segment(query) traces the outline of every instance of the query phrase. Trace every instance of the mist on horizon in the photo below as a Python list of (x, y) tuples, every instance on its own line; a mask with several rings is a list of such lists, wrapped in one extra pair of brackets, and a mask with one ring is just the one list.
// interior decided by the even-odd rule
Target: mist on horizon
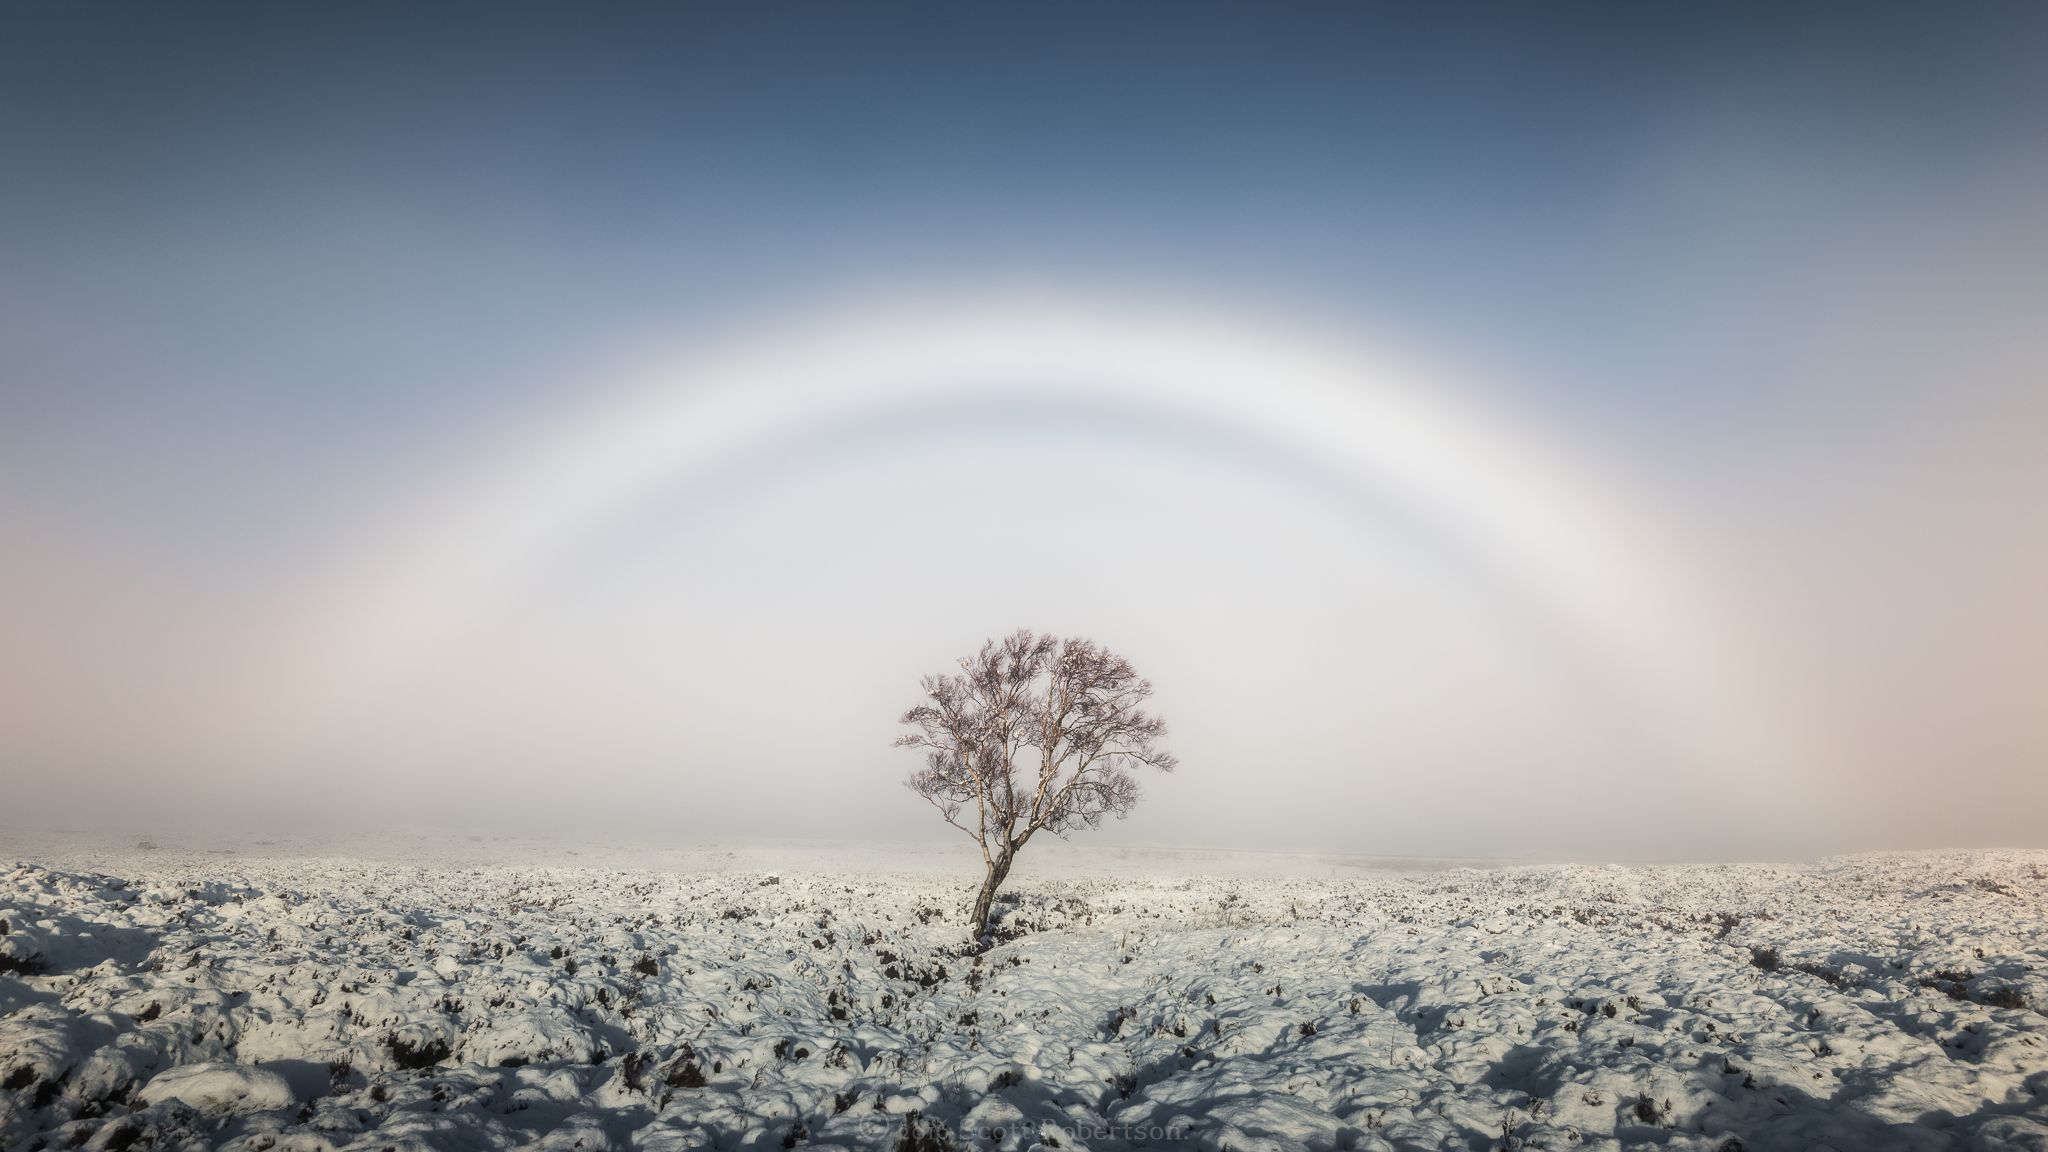
[(2040, 9), (1492, 9), (1470, 20), (1424, 10), (818, 11), (814, 10), (9, 10), (0, 37), (0, 450), (0, 779), (14, 826), (601, 828), (648, 836), (943, 840), (954, 833), (901, 784), (916, 758), (890, 746), (919, 679), (1017, 626), (1100, 640), (1153, 680), (1181, 770), (1151, 777), (1135, 814), (1075, 841), (1445, 857), (1763, 859), (1862, 849), (2046, 845), (2048, 645), (2048, 390), (2048, 89)]

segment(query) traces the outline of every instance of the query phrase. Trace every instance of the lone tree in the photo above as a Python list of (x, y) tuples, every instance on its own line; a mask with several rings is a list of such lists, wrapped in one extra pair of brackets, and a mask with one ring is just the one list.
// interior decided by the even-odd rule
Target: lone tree
[(1136, 805), (1141, 789), (1130, 769), (1143, 765), (1170, 772), (1178, 761), (1153, 745), (1166, 731), (1164, 720), (1139, 708), (1153, 689), (1126, 661), (1084, 638), (1060, 640), (1021, 629), (1003, 639), (986, 641), (977, 655), (958, 661), (963, 674), (927, 676), (920, 681), (927, 701), (905, 711), (900, 721), (917, 729), (897, 739), (896, 746), (926, 749), (925, 767), (909, 776), (907, 785), (978, 842), (987, 868), (969, 924), (975, 939), (984, 933), (992, 901), (1026, 843), (1041, 829), (1063, 836), (1077, 826), (1097, 827), (1107, 813), (1122, 819)]

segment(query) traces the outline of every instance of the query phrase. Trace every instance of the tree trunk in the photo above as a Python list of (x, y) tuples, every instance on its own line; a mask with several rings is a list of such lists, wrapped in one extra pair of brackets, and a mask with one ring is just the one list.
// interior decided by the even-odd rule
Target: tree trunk
[(988, 873), (980, 890), (970, 919), (971, 939), (977, 942), (987, 929), (987, 921), (991, 906), (999, 887), (1006, 878), (1013, 862), (1014, 854), (1004, 854), (990, 864)]

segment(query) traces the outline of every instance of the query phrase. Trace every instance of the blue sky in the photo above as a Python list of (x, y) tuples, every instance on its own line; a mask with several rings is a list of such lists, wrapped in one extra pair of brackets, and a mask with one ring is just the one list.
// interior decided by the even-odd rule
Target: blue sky
[[(349, 744), (247, 751), (233, 737), (334, 602), (334, 574), (371, 564), (398, 522), (519, 474), (521, 454), (708, 348), (777, 341), (875, 301), (1048, 300), (1183, 310), (1371, 351), (1414, 366), (1414, 387), (1580, 468), (1679, 544), (1799, 735), (1799, 804), (1829, 812), (1809, 834), (1726, 809), (1670, 850), (1688, 854), (2038, 840), (2046, 618), (2033, 590), (2048, 576), (2042, 314), (2048, 298), (2048, 18), (2029, 5), (1881, 6), (700, 7), (364, 6), (318, 10), (212, 6), (5, 8), (0, 76), (0, 522), (7, 534), (0, 762), (44, 810), (74, 809), (93, 778), (209, 806), (342, 757), (376, 785), (359, 808), (397, 803), (391, 772), (443, 782), (434, 805), (502, 821), (571, 761), (603, 761), (649, 797), (707, 793), (694, 780), (835, 781), (876, 834), (914, 835), (927, 818), (894, 792), (888, 721), (924, 671), (1019, 623), (1154, 646), (1164, 711), (1175, 679), (1227, 700), (1230, 679), (1125, 598), (1033, 597), (1001, 581), (876, 663), (876, 730), (831, 731), (778, 759), (662, 706), (666, 651), (740, 652), (750, 632), (787, 667), (804, 642), (763, 586), (828, 629), (865, 614), (838, 569), (896, 573), (885, 544), (856, 534), (823, 559), (801, 545), (870, 516), (880, 533), (919, 481), (972, 459), (1151, 460), (1112, 479), (1133, 492), (1162, 476), (1156, 568), (1135, 584), (1212, 605), (1203, 626), (1263, 639), (1249, 649), (1316, 682), (1383, 694), (1434, 653), (1441, 719), (1322, 718), (1298, 744), (1259, 753), (1258, 723), (1194, 728), (1184, 771), (1119, 836), (1394, 851), (1583, 850), (1570, 815), (1588, 794), (1699, 792), (1686, 749), (1621, 735), (1634, 714), (1511, 604), (1519, 581), (1413, 527), (1429, 518), (1365, 484), (1339, 491), (1154, 428), (958, 416), (926, 443), (847, 430), (807, 455), (767, 447), (718, 484), (673, 480), (588, 529), (477, 642), (495, 668), (557, 669), (635, 706), (570, 705), (548, 675), (427, 704), (440, 721), (367, 713)], [(1199, 763), (1270, 776), (1288, 789), (1464, 812), (1432, 833), (1240, 805)], [(693, 817), (705, 827), (833, 832), (829, 812), (760, 818), (739, 788)], [(2018, 802), (1929, 813), (1909, 796), (1956, 772)], [(1549, 787), (1541, 821), (1457, 780)], [(659, 619), (665, 590), (692, 603), (732, 596), (730, 619)], [(1200, 510), (1243, 503), (1230, 532), (1269, 532), (1252, 564)], [(1279, 598), (1299, 605), (1290, 625), (1243, 606)], [(1675, 843), (1648, 824), (1617, 852)], [(1472, 714), (1506, 717), (1491, 741), (1472, 738)], [(537, 710), (557, 715), (546, 741), (518, 726)], [(1378, 666), (1340, 655), (1383, 636)], [(452, 663), (421, 683), (482, 682)]]

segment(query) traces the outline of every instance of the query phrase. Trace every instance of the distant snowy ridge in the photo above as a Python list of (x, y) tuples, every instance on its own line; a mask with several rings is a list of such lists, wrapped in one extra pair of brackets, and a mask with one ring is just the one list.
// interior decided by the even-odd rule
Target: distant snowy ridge
[(1800, 866), (1542, 867), (1319, 879), (1056, 875), (1018, 881), (1002, 906), (1000, 944), (974, 956), (960, 927), (971, 890), (929, 877), (786, 869), (690, 873), (533, 867), (436, 867), (332, 859), (168, 858), (135, 850), (114, 876), (18, 865), (0, 884), (0, 1147), (299, 1149), (891, 1147), (1305, 1149), (1361, 1148), (2048, 1148), (2048, 852), (1873, 854)]

